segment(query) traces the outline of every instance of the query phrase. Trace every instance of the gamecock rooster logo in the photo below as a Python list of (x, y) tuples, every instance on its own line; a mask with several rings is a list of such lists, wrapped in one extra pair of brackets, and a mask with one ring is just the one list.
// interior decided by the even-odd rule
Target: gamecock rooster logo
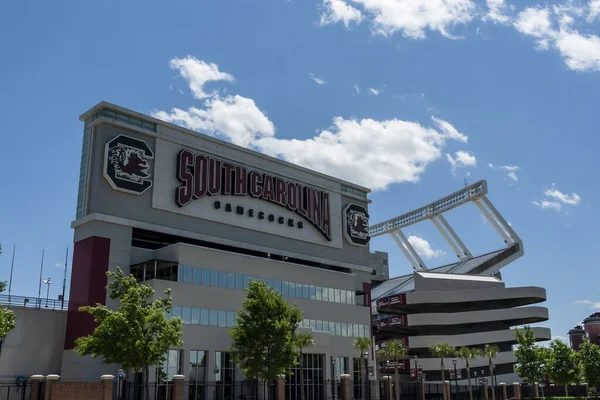
[(345, 229), (344, 233), (346, 238), (350, 243), (355, 245), (364, 246), (368, 243), (370, 239), (368, 231), (369, 219), (369, 215), (365, 207), (355, 204), (350, 204), (344, 209), (345, 221)]
[(133, 194), (141, 194), (151, 187), (152, 183), (149, 160), (153, 158), (153, 153), (145, 141), (123, 135), (120, 135), (107, 143), (105, 149), (104, 175), (107, 180), (113, 189)]
[(109, 160), (115, 170), (116, 177), (127, 179), (138, 182), (146, 178), (150, 177), (149, 172), (150, 164), (143, 158), (142, 151), (121, 145), (118, 146), (109, 150)]

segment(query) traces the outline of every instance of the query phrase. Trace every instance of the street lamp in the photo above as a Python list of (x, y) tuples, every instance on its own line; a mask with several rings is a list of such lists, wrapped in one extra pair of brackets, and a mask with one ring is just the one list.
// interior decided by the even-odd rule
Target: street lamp
[(416, 355), (414, 355), (415, 376), (415, 379), (417, 383), (417, 398), (420, 400), (420, 394), (418, 371), (418, 356)]
[(457, 364), (457, 360), (454, 358), (452, 361), (454, 368), (455, 382), (456, 392), (456, 396), (457, 400), (459, 400), (459, 399), (458, 380), (456, 364)]
[[(425, 392), (424, 394), (425, 388), (424, 383), (425, 377), (423, 373), (422, 374), (420, 377), (420, 381), (419, 385), (421, 393), (421, 397), (420, 400), (424, 400), (425, 396)], [(423, 364), (421, 363), (420, 362), (418, 366), (423, 372)], [(418, 374), (418, 369), (417, 372)]]
[(48, 307), (49, 289), (51, 283), (52, 283), (50, 278), (43, 280), (43, 283), (47, 285), (47, 291), (46, 304), (46, 308)]
[(332, 382), (331, 386), (332, 392), (332, 399), (335, 399), (336, 395), (335, 385), (336, 373), (336, 361), (335, 357), (333, 357), (331, 358), (332, 368)]

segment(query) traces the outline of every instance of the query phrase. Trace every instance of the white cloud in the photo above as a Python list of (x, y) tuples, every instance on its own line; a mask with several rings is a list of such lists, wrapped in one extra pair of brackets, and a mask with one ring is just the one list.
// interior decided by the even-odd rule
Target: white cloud
[[(264, 138), (256, 141), (254, 145), (257, 149), (272, 156), (279, 157), (287, 161), (369, 187), (374, 190), (385, 190), (390, 184), (406, 182), (417, 182), (430, 164), (439, 159), (443, 148), (447, 140), (455, 140), (455, 135), (448, 135), (447, 130), (456, 130), (448, 122), (433, 118), (441, 132), (414, 122), (395, 119), (381, 121), (370, 119), (355, 120), (335, 117), (331, 128), (320, 132), (317, 136), (307, 139), (288, 139)], [(465, 136), (457, 132), (460, 139)]]
[(317, 77), (312, 73), (309, 73), (309, 75), (310, 79), (311, 79), (319, 85), (323, 85), (327, 83), (327, 82), (322, 79), (321, 79)]
[(557, 189), (554, 184), (553, 184), (551, 189), (545, 191), (545, 196), (553, 198), (558, 200), (562, 203), (572, 205), (578, 205), (581, 200), (580, 196), (573, 192), (570, 195), (563, 193)]
[(360, 89), (357, 84), (354, 84), (355, 94), (356, 95), (360, 94)]
[(426, 240), (419, 236), (411, 235), (407, 238), (409, 242), (420, 256), (427, 259), (438, 258), (447, 254), (445, 251), (433, 248), (431, 244)]
[(436, 123), (443, 132), (443, 134), (446, 138), (459, 141), (464, 143), (468, 143), (468, 137), (465, 135), (459, 132), (449, 123), (445, 121), (432, 116), (433, 121)]
[(600, 301), (597, 302), (586, 299), (587, 300), (583, 300), (575, 301), (576, 304), (579, 304), (590, 305), (592, 309), (600, 309)]
[(323, 3), (324, 10), (320, 20), (320, 25), (334, 24), (340, 22), (341, 22), (348, 28), (351, 23), (355, 21), (357, 25), (362, 21), (363, 17), (361, 12), (344, 1), (340, 0), (324, 0)]
[(64, 268), (64, 264), (62, 263), (55, 263), (54, 266), (59, 269), (63, 269)]
[(589, 5), (589, 13), (586, 21), (590, 23), (594, 21), (596, 17), (600, 15), (600, 0), (590, 0)]
[(325, 0), (326, 13), (321, 17), (321, 24), (342, 22), (347, 26), (353, 20), (360, 22), (364, 16), (370, 16), (373, 33), (388, 36), (400, 31), (407, 37), (415, 39), (423, 39), (426, 35), (426, 30), (436, 31), (448, 38), (456, 38), (450, 33), (450, 29), (459, 24), (466, 24), (472, 20), (476, 14), (477, 10), (475, 2), (471, 0), (352, 0), (356, 4), (362, 6), (363, 12), (340, 0)]
[[(588, 35), (582, 34), (572, 27), (575, 17), (579, 18), (583, 13), (583, 9), (575, 6), (570, 2), (562, 6), (556, 6), (551, 10), (547, 7), (529, 7), (520, 13), (513, 25), (519, 32), (535, 38), (538, 50), (547, 50), (552, 47), (558, 51), (564, 59), (566, 64), (571, 70), (580, 71), (600, 71), (600, 37), (595, 35)], [(590, 4), (588, 20), (596, 17), (596, 7), (600, 7), (600, 1), (595, 5), (598, 0), (594, 0), (594, 4)], [(558, 21), (558, 27), (554, 28), (553, 17)]]
[(561, 211), (561, 205), (560, 203), (546, 200), (542, 200), (541, 202), (536, 201), (532, 201), (532, 205), (533, 204), (543, 209), (553, 209), (557, 211)]
[(446, 156), (447, 161), (450, 163), (453, 172), (455, 172), (456, 168), (467, 167), (472, 167), (476, 166), (476, 157), (472, 154), (461, 150), (456, 152), (454, 158), (451, 154), (447, 153)]
[(375, 89), (373, 88), (369, 88), (369, 94), (372, 95), (376, 96), (380, 94), (380, 90)]
[(201, 99), (213, 96), (213, 94), (204, 92), (204, 86), (207, 82), (216, 81), (226, 81), (230, 82), (234, 81), (233, 76), (227, 73), (220, 72), (217, 64), (212, 63), (208, 64), (191, 56), (187, 56), (186, 58), (176, 58), (171, 60), (170, 63), (171, 68), (177, 70), (184, 79), (188, 81), (189, 87), (193, 95), (197, 99)]
[(509, 22), (510, 18), (504, 13), (508, 7), (505, 0), (486, 0), (488, 11), (482, 19), (484, 21), (491, 21), (495, 23), (505, 24)]
[[(152, 114), (157, 118), (230, 141), (235, 144), (253, 149), (275, 157), (377, 190), (384, 190), (394, 183), (417, 182), (430, 164), (440, 159), (447, 142), (453, 140), (466, 143), (469, 139), (447, 121), (432, 117), (434, 127), (428, 127), (416, 122), (393, 119), (386, 120), (333, 118), (332, 127), (319, 131), (315, 136), (304, 139), (282, 139), (275, 137), (276, 130), (274, 125), (252, 99), (234, 95), (224, 97), (215, 94), (210, 98), (203, 100), (200, 106), (186, 109), (174, 108), (169, 111), (157, 110)], [(192, 79), (186, 74), (185, 80)]]
[(204, 101), (204, 108), (191, 107), (187, 110), (173, 108), (170, 112), (162, 111), (153, 112), (153, 117), (169, 122), (181, 125), (190, 129), (217, 136), (223, 137), (235, 144), (246, 147), (250, 146), (256, 139), (275, 135), (275, 126), (262, 111), (258, 108), (253, 100), (238, 95), (223, 98), (217, 97)]
[(516, 173), (518, 171), (522, 168), (516, 165), (506, 165), (494, 166), (496, 165), (490, 163), (488, 165), (491, 169), (503, 171), (507, 173), (507, 177), (513, 181), (517, 182), (520, 180), (519, 179)]

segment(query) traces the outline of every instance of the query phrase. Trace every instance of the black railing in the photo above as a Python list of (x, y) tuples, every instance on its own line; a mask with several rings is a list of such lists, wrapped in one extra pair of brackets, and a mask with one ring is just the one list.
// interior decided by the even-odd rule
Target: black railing
[(68, 301), (59, 300), (51, 299), (19, 296), (0, 294), (0, 306), (13, 306), (22, 307), (43, 309), (64, 310), (68, 310)]
[(26, 382), (28, 381), (24, 381), (21, 383), (12, 382), (6, 383), (0, 383), (0, 400), (29, 400), (31, 395), (31, 385)]

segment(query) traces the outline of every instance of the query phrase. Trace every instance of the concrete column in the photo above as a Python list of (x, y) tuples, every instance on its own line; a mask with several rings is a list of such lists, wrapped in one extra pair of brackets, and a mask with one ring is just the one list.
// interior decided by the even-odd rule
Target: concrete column
[(184, 400), (184, 375), (174, 375), (172, 379), (173, 389), (172, 396), (172, 400)]
[(112, 400), (113, 388), (113, 384), (114, 376), (112, 375), (103, 375), (102, 374), (101, 379), (103, 386), (103, 400)]
[(385, 394), (386, 400), (390, 400), (393, 398), (392, 389), (392, 377), (390, 376), (384, 376), (383, 379), (384, 380)]
[(45, 376), (41, 375), (33, 375), (30, 377), (31, 385), (31, 399), (35, 400), (39, 399), (40, 395), (40, 391), (41, 383)]
[[(285, 400), (285, 375), (280, 375), (278, 378), (276, 386), (276, 399), (279, 400)], [(302, 391), (305, 388), (301, 388)]]
[(60, 376), (58, 375), (53, 374), (46, 376), (45, 400), (60, 400), (53, 397), (53, 390), (52, 390), (54, 385), (59, 382), (60, 378)]
[(488, 391), (488, 385), (487, 380), (485, 383), (484, 381), (482, 388), (483, 386), (483, 398), (484, 400), (488, 400), (489, 396)]
[(520, 384), (516, 382), (514, 382), (513, 385), (514, 393), (514, 397), (518, 398), (516, 399), (521, 399)]
[(507, 395), (506, 383), (502, 382), (501, 381), (500, 385), (502, 392), (503, 400), (508, 400)]
[(533, 385), (534, 391), (534, 397), (538, 398), (539, 396), (539, 385), (536, 381)]
[(421, 399), (419, 400), (425, 400), (425, 386), (424, 379), (421, 378), (420, 383), (420, 387)]

